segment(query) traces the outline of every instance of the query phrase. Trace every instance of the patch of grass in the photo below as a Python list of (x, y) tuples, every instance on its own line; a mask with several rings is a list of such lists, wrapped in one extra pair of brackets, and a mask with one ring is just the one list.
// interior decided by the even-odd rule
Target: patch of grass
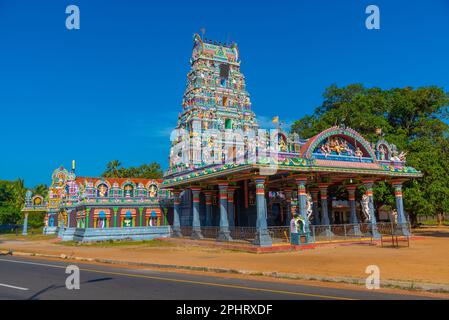
[(58, 244), (66, 246), (72, 246), (95, 247), (110, 247), (133, 246), (156, 247), (173, 247), (177, 245), (173, 243), (168, 241), (154, 239), (152, 240), (143, 240), (139, 241), (127, 240), (109, 240), (105, 241), (87, 242), (83, 242), (69, 241), (59, 242)]
[[(431, 220), (427, 221), (423, 221), (419, 223), (420, 225), (427, 226), (438, 226), (438, 222), (435, 220)], [(449, 226), (449, 221), (444, 221), (442, 225), (445, 226)]]
[(0, 239), (5, 240), (13, 240), (28, 241), (32, 241), (47, 240), (56, 238), (57, 236), (56, 234), (50, 235), (46, 235), (42, 234), (42, 230), (38, 231), (29, 232), (28, 235), (22, 235), (21, 232), (17, 234), (15, 233), (8, 233), (0, 234)]

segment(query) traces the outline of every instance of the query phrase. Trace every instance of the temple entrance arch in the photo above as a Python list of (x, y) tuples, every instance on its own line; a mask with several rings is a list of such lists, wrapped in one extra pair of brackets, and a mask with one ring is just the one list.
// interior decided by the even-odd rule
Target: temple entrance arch
[(351, 128), (331, 127), (310, 139), (301, 149), (302, 156), (309, 159), (322, 159), (357, 162), (368, 162), (370, 163), (377, 162), (376, 154), (370, 143), (366, 140), (357, 132)]

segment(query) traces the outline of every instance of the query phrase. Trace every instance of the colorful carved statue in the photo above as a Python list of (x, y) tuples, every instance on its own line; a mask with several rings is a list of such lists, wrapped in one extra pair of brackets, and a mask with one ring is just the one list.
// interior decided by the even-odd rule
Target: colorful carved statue
[(310, 222), (310, 217), (312, 216), (313, 210), (313, 202), (312, 197), (310, 193), (307, 193), (306, 196), (306, 205), (307, 217)]
[(153, 184), (152, 184), (149, 189), (149, 194), (150, 198), (155, 198), (157, 195), (157, 187)]
[(108, 188), (103, 184), (99, 186), (98, 191), (98, 196), (101, 198), (103, 198), (107, 196), (107, 194)]
[(126, 217), (124, 220), (124, 227), (132, 227), (132, 218)]
[(386, 151), (383, 145), (381, 145), (379, 146), (379, 150), (380, 160), (382, 161), (386, 160)]
[(363, 156), (363, 153), (359, 147), (357, 147), (355, 153), (354, 153), (356, 157), (358, 157), (360, 160)]
[(365, 221), (371, 221), (371, 215), (369, 207), (369, 198), (366, 194), (362, 196), (361, 205), (363, 215), (364, 213)]

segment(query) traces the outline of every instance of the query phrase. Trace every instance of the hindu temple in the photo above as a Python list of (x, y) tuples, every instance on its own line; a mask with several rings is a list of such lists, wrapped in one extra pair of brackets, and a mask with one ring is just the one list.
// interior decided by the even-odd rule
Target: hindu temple
[[(402, 196), (402, 184), (408, 180), (421, 177), (422, 173), (406, 164), (406, 154), (379, 136), (379, 141), (369, 142), (356, 131), (341, 124), (327, 129), (308, 139), (300, 139), (298, 134), (289, 132), (280, 126), (270, 129), (260, 128), (247, 90), (246, 79), (241, 69), (241, 58), (237, 44), (217, 43), (195, 34), (187, 82), (177, 123), (170, 138), (169, 166), (162, 180), (85, 178), (76, 176), (74, 170), (57, 169), (53, 174), (48, 200), (28, 193), (24, 212), (45, 212), (45, 232), (59, 232), (63, 239), (99, 240), (120, 238), (145, 239), (163, 236), (188, 237), (195, 239), (213, 238), (219, 241), (236, 241), (245, 239), (258, 246), (271, 246), (277, 233), (273, 231), (287, 227), (293, 215), (298, 214), (307, 222), (304, 231), (307, 243), (315, 241), (318, 235), (331, 236), (337, 229), (330, 226), (344, 226), (346, 233), (356, 236), (367, 235), (376, 238), (380, 237), (379, 223), (385, 221), (394, 223), (396, 232), (407, 235), (409, 231)], [(374, 208), (373, 185), (377, 180), (393, 185), (396, 207)]]

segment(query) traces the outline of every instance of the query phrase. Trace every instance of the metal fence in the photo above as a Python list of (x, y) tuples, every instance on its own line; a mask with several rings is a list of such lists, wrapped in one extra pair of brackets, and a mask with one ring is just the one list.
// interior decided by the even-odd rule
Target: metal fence
[(17, 234), (22, 232), (22, 227), (21, 225), (11, 224), (6, 224), (4, 225), (0, 225), (0, 234), (16, 233)]
[[(369, 224), (353, 224), (331, 225), (309, 225), (309, 231), (314, 242), (328, 242), (342, 240), (360, 240), (372, 237), (373, 231), (373, 225)], [(256, 236), (257, 228), (253, 227), (229, 227), (231, 237), (234, 241), (253, 242)], [(267, 228), (273, 243), (288, 243), (290, 240), (290, 230), (289, 226), (273, 226)], [(377, 232), (381, 235), (386, 235), (401, 234), (405, 228), (411, 234), (410, 224), (408, 223), (402, 225), (391, 223), (377, 223)], [(204, 239), (217, 239), (219, 234), (220, 228), (216, 227), (201, 227), (201, 232)], [(181, 226), (181, 232), (184, 237), (190, 237), (194, 228), (190, 226)]]

